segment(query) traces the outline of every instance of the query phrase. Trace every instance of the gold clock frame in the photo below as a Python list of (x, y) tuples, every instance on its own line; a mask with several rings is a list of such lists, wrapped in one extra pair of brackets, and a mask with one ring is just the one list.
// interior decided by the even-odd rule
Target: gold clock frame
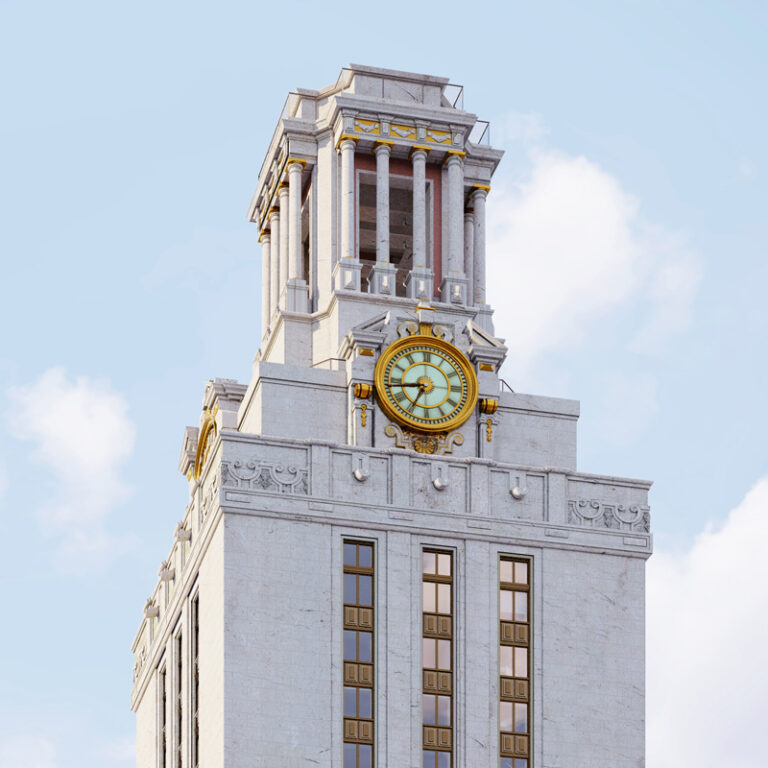
[[(457, 428), (467, 421), (477, 405), (479, 386), (473, 365), (462, 351), (452, 344), (442, 339), (424, 334), (415, 334), (398, 339), (388, 346), (380, 355), (374, 371), (374, 381), (377, 400), (383, 412), (390, 420), (403, 425), (412, 430), (427, 433), (447, 432)], [(402, 350), (414, 346), (428, 346), (443, 352), (452, 358), (464, 373), (467, 383), (467, 399), (465, 404), (456, 415), (447, 421), (432, 425), (414, 419), (412, 420), (397, 411), (386, 398), (385, 370), (391, 359)]]

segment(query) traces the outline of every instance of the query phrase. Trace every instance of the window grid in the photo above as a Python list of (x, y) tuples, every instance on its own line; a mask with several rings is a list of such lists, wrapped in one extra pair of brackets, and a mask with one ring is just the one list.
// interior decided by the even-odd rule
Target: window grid
[(499, 624), (500, 628), (499, 675), (500, 684), (499, 727), (500, 768), (531, 768), (530, 757), (530, 674), (531, 663), (530, 652), (530, 561), (521, 558), (501, 557), (499, 564)]
[(199, 595), (193, 599), (191, 606), (191, 660), (192, 664), (191, 697), (192, 734), (191, 745), (191, 764), (193, 768), (199, 768)]
[(182, 657), (183, 639), (181, 631), (176, 637), (176, 650), (175, 701), (176, 716), (175, 739), (175, 768), (182, 768), (183, 764), (182, 742), (183, 714), (182, 681), (183, 668), (182, 665)]
[(160, 768), (166, 768), (167, 758), (167, 678), (165, 666), (159, 671), (159, 687), (160, 691), (159, 714), (160, 725), (159, 732), (159, 764)]
[(344, 718), (344, 749), (343, 768), (374, 768), (374, 549), (372, 543), (344, 540), (343, 545), (343, 598), (344, 674), (343, 708)]
[(423, 768), (451, 768), (453, 746), (453, 556), (451, 552), (426, 549), (422, 553), (422, 651), (423, 685), (422, 704)]

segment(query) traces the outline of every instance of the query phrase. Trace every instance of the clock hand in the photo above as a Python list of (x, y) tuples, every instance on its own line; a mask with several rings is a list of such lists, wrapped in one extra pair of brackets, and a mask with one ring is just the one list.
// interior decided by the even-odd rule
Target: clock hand
[(420, 391), (416, 397), (408, 407), (408, 411), (413, 414), (413, 410), (422, 394), (424, 394), (426, 387), (419, 385), (421, 387)]

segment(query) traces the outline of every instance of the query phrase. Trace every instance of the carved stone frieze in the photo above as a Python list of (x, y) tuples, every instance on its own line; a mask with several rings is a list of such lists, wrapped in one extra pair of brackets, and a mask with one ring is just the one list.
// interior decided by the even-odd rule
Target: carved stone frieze
[(384, 430), (386, 436), (394, 438), (396, 447), (410, 449), (422, 454), (437, 455), (452, 454), (454, 446), (461, 446), (464, 442), (464, 437), (462, 433), (456, 431), (446, 434), (441, 433), (427, 434), (404, 429), (394, 424), (388, 424)]
[(619, 531), (629, 531), (650, 532), (650, 507), (643, 505), (630, 505), (606, 503), (596, 499), (577, 498), (568, 500), (568, 523), (585, 527), (613, 529)]
[(309, 469), (280, 463), (273, 463), (259, 460), (243, 461), (236, 460), (230, 463), (222, 462), (222, 481), (223, 485), (236, 488), (284, 494), (305, 495), (309, 493)]

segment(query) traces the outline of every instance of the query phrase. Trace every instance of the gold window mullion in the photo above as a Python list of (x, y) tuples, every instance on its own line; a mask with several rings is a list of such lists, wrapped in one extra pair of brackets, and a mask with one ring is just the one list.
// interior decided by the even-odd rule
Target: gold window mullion
[(374, 552), (372, 543), (349, 540), (343, 540), (343, 631), (344, 635), (343, 712), (343, 768), (374, 768), (374, 667), (375, 663), (374, 608)]
[(531, 757), (531, 692), (530, 577), (531, 572), (530, 561), (522, 558), (502, 557), (499, 563), (499, 733), (500, 768), (532, 768)]
[(454, 565), (452, 552), (425, 549), (422, 553), (422, 762), (423, 768), (452, 768), (453, 762), (454, 727), (454, 609)]

